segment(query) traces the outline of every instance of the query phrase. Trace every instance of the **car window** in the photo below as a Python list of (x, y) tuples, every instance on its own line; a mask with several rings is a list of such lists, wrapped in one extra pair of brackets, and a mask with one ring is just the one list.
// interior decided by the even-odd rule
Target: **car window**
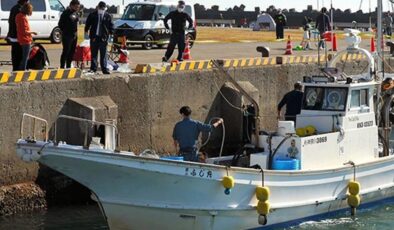
[(60, 1), (58, 0), (49, 0), (49, 3), (51, 10), (63, 12), (64, 11), (64, 7)]
[(4, 11), (10, 11), (13, 6), (17, 4), (17, 2), (15, 1), (5, 0), (1, 0), (1, 10)]
[(122, 19), (125, 20), (145, 20), (147, 21), (152, 20), (154, 12), (156, 7), (155, 5), (147, 4), (130, 4), (123, 15)]
[(169, 6), (160, 6), (159, 10), (158, 11), (158, 15), (161, 16), (167, 16), (169, 14), (170, 10)]
[(30, 2), (33, 6), (33, 14), (34, 12), (34, 11), (43, 12), (47, 11), (46, 10), (46, 7), (45, 0), (30, 0)]
[(192, 9), (190, 5), (186, 5), (185, 10), (185, 12), (189, 14), (189, 16), (192, 16)]

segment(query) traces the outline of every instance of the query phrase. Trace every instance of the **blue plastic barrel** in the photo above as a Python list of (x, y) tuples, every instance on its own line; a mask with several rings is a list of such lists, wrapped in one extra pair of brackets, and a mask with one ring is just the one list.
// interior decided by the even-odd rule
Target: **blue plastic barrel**
[(300, 170), (300, 160), (296, 159), (275, 159), (273, 163), (273, 169), (276, 170)]
[(167, 157), (162, 157), (159, 159), (167, 160), (180, 161), (184, 161), (184, 157), (182, 156), (165, 156)]

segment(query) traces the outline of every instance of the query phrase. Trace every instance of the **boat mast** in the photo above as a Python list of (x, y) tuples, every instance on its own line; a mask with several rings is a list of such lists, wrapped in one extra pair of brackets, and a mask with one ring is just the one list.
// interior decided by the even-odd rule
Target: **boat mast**
[[(383, 44), (382, 27), (382, 14), (383, 8), (382, 0), (377, 0), (377, 51), (378, 55), (377, 62), (377, 66), (376, 70), (377, 76), (380, 76), (380, 71), (381, 73), (383, 69), (382, 66), (382, 61), (383, 55), (382, 48)], [(381, 77), (380, 80), (382, 79)]]
[[(331, 16), (330, 14), (331, 20), (331, 31), (332, 29), (331, 34), (331, 41), (333, 41), (334, 37), (333, 39), (334, 35), (334, 22), (333, 18), (334, 14), (334, 10), (332, 0), (331, 1)], [(332, 49), (334, 49), (333, 46)]]

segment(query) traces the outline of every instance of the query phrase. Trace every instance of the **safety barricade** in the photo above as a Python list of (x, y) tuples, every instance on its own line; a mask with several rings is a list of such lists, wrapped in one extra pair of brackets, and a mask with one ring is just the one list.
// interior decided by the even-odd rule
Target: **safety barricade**
[(69, 69), (59, 69), (37, 70), (24, 71), (8, 72), (4, 72), (0, 73), (0, 85), (11, 83), (30, 82), (36, 81), (59, 80), (79, 78), (82, 76), (82, 70), (75, 68)]
[[(319, 57), (316, 55), (309, 55), (305, 56), (281, 56), (270, 58), (255, 58), (233, 59), (224, 59), (224, 68), (236, 68), (244, 67), (265, 66), (271, 65), (292, 64), (308, 64), (319, 63)], [(134, 73), (138, 74), (145, 73), (153, 73), (176, 72), (180, 71), (203, 70), (212, 69), (212, 64), (210, 60), (205, 60), (199, 61), (182, 62), (178, 64), (138, 64), (135, 69)], [(362, 54), (350, 54), (348, 55), (343, 55), (342, 60), (345, 61), (354, 61), (366, 59)], [(320, 55), (320, 61), (322, 63), (331, 59), (331, 55)]]

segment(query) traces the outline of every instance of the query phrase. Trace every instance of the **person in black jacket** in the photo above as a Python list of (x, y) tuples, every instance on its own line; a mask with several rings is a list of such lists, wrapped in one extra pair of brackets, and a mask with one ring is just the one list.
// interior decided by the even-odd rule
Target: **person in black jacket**
[(165, 55), (162, 59), (163, 62), (167, 62), (171, 57), (174, 51), (176, 45), (178, 45), (178, 56), (177, 61), (183, 61), (183, 54), (185, 47), (185, 33), (186, 21), (190, 22), (189, 23), (189, 29), (193, 28), (193, 21), (189, 15), (185, 11), (184, 13), (185, 7), (185, 1), (179, 1), (178, 3), (177, 10), (171, 12), (165, 17), (164, 22), (166, 28), (169, 29), (168, 20), (171, 20), (171, 28), (172, 32), (169, 45), (168, 46)]
[(17, 36), (16, 23), (15, 19), (17, 14), (19, 13), (22, 6), (28, 2), (28, 0), (18, 0), (17, 4), (10, 10), (10, 13), (8, 21), (9, 25), (9, 30), (6, 39), (7, 40), (11, 43), (11, 58), (13, 67), (13, 71), (15, 71), (19, 70), (19, 66), (22, 58), (22, 49), (19, 43), (18, 44)]
[(328, 15), (326, 14), (327, 12), (327, 8), (323, 7), (321, 10), (321, 12), (316, 19), (316, 28), (319, 30), (320, 34), (321, 41), (319, 43), (318, 48), (325, 48), (324, 33), (327, 31), (331, 31), (330, 19)]
[(284, 27), (285, 27), (287, 23), (287, 19), (285, 15), (283, 14), (282, 10), (279, 9), (278, 14), (274, 16), (276, 17), (274, 18), (276, 25), (276, 35), (277, 39), (283, 39), (284, 37)]
[(91, 63), (90, 72), (96, 72), (98, 64), (97, 61), (98, 55), (98, 51), (100, 51), (100, 59), (101, 69), (104, 74), (110, 74), (110, 73), (107, 67), (107, 61), (108, 57), (107, 52), (107, 48), (109, 36), (113, 34), (114, 28), (111, 15), (106, 12), (106, 3), (102, 2), (98, 3), (97, 10), (89, 15), (86, 21), (85, 29), (85, 33), (89, 34), (91, 51)]
[(75, 51), (77, 43), (78, 37), (77, 38), (79, 17), (78, 13), (80, 6), (79, 0), (71, 0), (69, 7), (63, 12), (60, 18), (58, 25), (62, 33), (62, 38), (63, 50), (61, 55), (60, 64), (60, 68), (71, 68), (71, 65)]
[(278, 119), (280, 118), (281, 110), (284, 105), (286, 105), (286, 107), (285, 120), (290, 121), (294, 121), (295, 124), (296, 120), (296, 115), (300, 114), (302, 105), (303, 94), (302, 90), (302, 86), (300, 82), (298, 82), (294, 84), (294, 90), (287, 93), (283, 98), (278, 105)]

